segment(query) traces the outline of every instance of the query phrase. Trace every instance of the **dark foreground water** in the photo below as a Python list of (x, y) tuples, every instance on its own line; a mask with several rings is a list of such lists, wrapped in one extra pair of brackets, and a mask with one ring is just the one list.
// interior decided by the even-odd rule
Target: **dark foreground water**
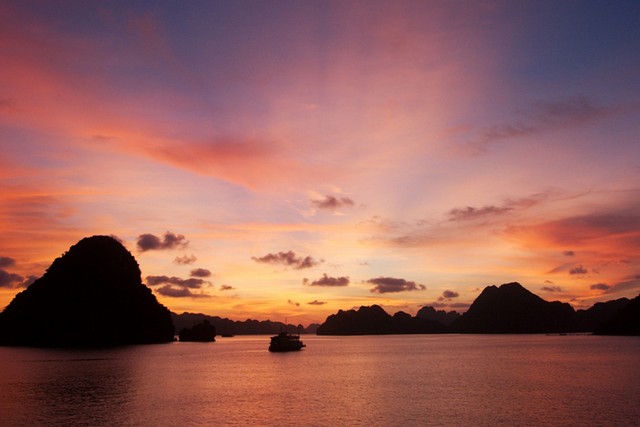
[(409, 336), (330, 337), (302, 336), (308, 347), (301, 352), (281, 354), (268, 353), (268, 336), (221, 338), (215, 343), (181, 343), (102, 350), (71, 351), (0, 347), (0, 425), (111, 425), (222, 425), (315, 426), (484, 425), (582, 425), (638, 425), (640, 421), (640, 338), (626, 337), (566, 336), (413, 335)]

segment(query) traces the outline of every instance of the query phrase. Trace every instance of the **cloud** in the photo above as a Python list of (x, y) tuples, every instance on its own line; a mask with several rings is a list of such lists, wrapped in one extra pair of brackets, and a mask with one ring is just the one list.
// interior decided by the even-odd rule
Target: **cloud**
[(451, 299), (459, 297), (459, 293), (454, 291), (448, 290), (444, 290), (442, 296), (438, 298), (438, 301), (451, 300)]
[(220, 291), (234, 290), (235, 288), (232, 286), (224, 284), (226, 285), (220, 285)]
[(513, 210), (513, 208), (508, 207), (487, 206), (480, 208), (469, 207), (463, 208), (454, 208), (448, 212), (449, 220), (452, 221), (461, 221), (477, 219), (482, 217), (500, 215)]
[(138, 236), (137, 245), (139, 250), (142, 252), (150, 250), (159, 250), (172, 249), (184, 247), (189, 243), (185, 240), (185, 236), (166, 231), (163, 236), (162, 239), (159, 237), (152, 234), (143, 234)]
[(194, 255), (186, 255), (182, 256), (177, 256), (174, 260), (173, 262), (177, 264), (184, 265), (189, 265), (194, 263), (198, 260), (197, 259)]
[(593, 213), (584, 215), (568, 217), (527, 227), (512, 227), (507, 231), (517, 234), (535, 234), (549, 243), (566, 246), (586, 244), (596, 239), (609, 239), (614, 238), (627, 239), (630, 244), (638, 245), (637, 236), (640, 229), (640, 207), (636, 207), (634, 212), (615, 212)]
[(177, 287), (170, 285), (166, 285), (159, 288), (155, 289), (155, 292), (164, 296), (176, 298), (182, 298), (186, 297), (195, 298), (209, 298), (210, 295), (203, 293), (193, 293), (189, 288), (181, 287)]
[(164, 284), (177, 286), (185, 288), (196, 289), (200, 289), (204, 285), (208, 283), (204, 280), (199, 278), (194, 278), (184, 279), (177, 277), (173, 276), (171, 277), (162, 275), (164, 276), (147, 276), (146, 279), (149, 286), (156, 286)]
[(373, 293), (388, 293), (409, 291), (416, 290), (425, 290), (426, 286), (421, 284), (417, 284), (414, 282), (399, 278), (385, 277), (380, 277), (371, 279), (366, 282), (376, 285), (369, 291)]
[(299, 257), (292, 251), (288, 251), (286, 252), (270, 253), (262, 257), (252, 257), (253, 260), (259, 263), (272, 264), (279, 264), (294, 268), (295, 269), (304, 269), (313, 267), (322, 262), (322, 260), (318, 261), (309, 256), (304, 257)]
[(15, 261), (13, 258), (7, 257), (0, 257), (0, 268), (2, 268), (11, 267), (15, 265)]
[(291, 305), (298, 306), (299, 308), (300, 304), (299, 302), (295, 302), (289, 299), (287, 302), (290, 306)]
[(25, 279), (21, 276), (16, 274), (10, 273), (1, 268), (0, 269), (0, 288), (12, 288), (21, 287), (23, 282)]
[(570, 275), (583, 275), (588, 273), (588, 270), (581, 265), (581, 266), (576, 267), (571, 269), (569, 272)]
[(561, 287), (557, 286), (545, 286), (541, 288), (543, 291), (552, 292), (561, 292), (563, 291)]
[(113, 234), (112, 234), (108, 237), (110, 237), (118, 242), (123, 245), (125, 245), (125, 241), (118, 236)]
[(603, 283), (598, 283), (590, 286), (590, 289), (595, 290), (600, 290), (607, 294), (632, 291), (636, 294), (640, 289), (640, 275), (635, 275), (624, 278), (623, 281), (618, 282), (612, 285), (611, 286)]
[(462, 208), (455, 208), (450, 210), (447, 214), (449, 221), (467, 221), (504, 215), (505, 214), (518, 209), (525, 209), (540, 203), (547, 195), (541, 194), (537, 194), (530, 197), (515, 199), (507, 199), (499, 206), (493, 205), (489, 205), (479, 208), (469, 206)]
[(213, 276), (212, 275), (212, 274), (208, 269), (198, 268), (191, 271), (190, 276), (193, 277), (204, 278)]
[(563, 252), (563, 255), (570, 257), (571, 257), (575, 256), (575, 252), (571, 250), (568, 250)]
[(308, 305), (324, 305), (328, 303), (324, 301), (322, 301), (314, 300), (314, 301), (307, 302)]
[(459, 303), (456, 303), (448, 304), (449, 307), (454, 308), (468, 308), (472, 305), (469, 303), (457, 302)]
[(303, 280), (303, 284), (306, 286), (315, 286), (334, 287), (347, 286), (350, 282), (349, 277), (331, 277), (324, 273), (320, 279), (316, 280), (310, 282), (309, 279), (305, 278)]
[(331, 195), (327, 195), (322, 199), (318, 200), (316, 199), (312, 199), (311, 202), (316, 208), (321, 209), (334, 210), (338, 209), (342, 207), (349, 207), (354, 205), (354, 201), (347, 197), (341, 197), (339, 198)]
[(473, 144), (480, 152), (485, 151), (487, 146), (504, 140), (522, 137), (565, 128), (576, 127), (598, 120), (628, 111), (628, 107), (606, 107), (595, 104), (583, 95), (569, 98), (547, 102), (534, 102), (525, 110), (517, 112), (522, 118), (511, 123), (493, 126), (481, 131), (479, 138)]
[[(146, 278), (148, 286), (161, 286), (155, 290), (158, 294), (169, 297), (178, 298), (190, 297), (193, 298), (207, 298), (211, 296), (202, 290), (203, 286), (210, 285), (210, 283), (200, 278), (194, 278), (184, 279), (173, 276), (147, 276)], [(200, 290), (195, 294), (193, 290)]]
[(610, 287), (612, 286), (602, 283), (598, 283), (590, 286), (590, 289), (593, 290), (598, 290), (607, 291), (612, 288)]

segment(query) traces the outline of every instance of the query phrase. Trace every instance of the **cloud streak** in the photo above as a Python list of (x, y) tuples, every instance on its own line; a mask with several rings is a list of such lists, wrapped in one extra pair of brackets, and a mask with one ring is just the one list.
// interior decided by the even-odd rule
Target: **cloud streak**
[(286, 251), (288, 252), (269, 253), (261, 257), (251, 257), (255, 262), (264, 264), (283, 265), (287, 267), (291, 267), (298, 270), (303, 269), (311, 268), (322, 262), (322, 260), (319, 261), (309, 256), (302, 257), (297, 255), (292, 251)]
[(311, 202), (313, 206), (319, 209), (334, 210), (344, 207), (350, 207), (354, 206), (354, 202), (351, 198), (345, 197), (338, 197), (327, 195), (322, 199), (312, 199)]
[(540, 101), (530, 104), (527, 109), (519, 112), (522, 119), (509, 123), (490, 127), (482, 131), (478, 140), (472, 144), (479, 150), (484, 152), (487, 147), (498, 142), (565, 128), (576, 127), (607, 118), (627, 111), (630, 107), (619, 106), (613, 107), (608, 107), (597, 104), (585, 96), (576, 96), (571, 98), (549, 101)]

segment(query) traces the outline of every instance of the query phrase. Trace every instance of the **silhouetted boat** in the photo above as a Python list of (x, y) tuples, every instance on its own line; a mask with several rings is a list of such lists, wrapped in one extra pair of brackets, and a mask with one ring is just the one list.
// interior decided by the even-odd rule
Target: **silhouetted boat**
[(297, 334), (289, 334), (285, 332), (282, 332), (277, 335), (272, 337), (270, 342), (269, 351), (273, 352), (277, 352), (298, 351), (307, 346), (300, 340), (300, 336)]

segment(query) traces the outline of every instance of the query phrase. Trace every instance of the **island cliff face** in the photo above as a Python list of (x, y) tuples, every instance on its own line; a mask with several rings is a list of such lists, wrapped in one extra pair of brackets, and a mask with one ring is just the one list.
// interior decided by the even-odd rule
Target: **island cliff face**
[(573, 308), (569, 304), (556, 301), (548, 302), (524, 288), (520, 283), (512, 282), (499, 287), (493, 286), (486, 287), (466, 312), (451, 325), (454, 332), (467, 333), (548, 333), (573, 332), (578, 329)]
[(43, 276), (17, 295), (0, 315), (0, 345), (51, 346), (63, 347), (76, 346), (104, 346), (168, 342), (174, 340), (174, 329), (169, 310), (158, 302), (150, 289), (142, 283), (140, 269), (134, 257), (120, 242), (108, 236), (93, 236), (82, 240), (70, 248), (67, 253), (55, 260)]

